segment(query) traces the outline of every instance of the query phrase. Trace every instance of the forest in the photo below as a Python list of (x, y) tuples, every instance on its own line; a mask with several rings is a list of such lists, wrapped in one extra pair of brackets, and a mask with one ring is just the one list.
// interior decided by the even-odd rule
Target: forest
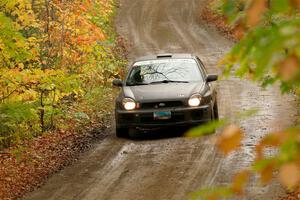
[(95, 106), (103, 109), (110, 105), (103, 105), (111, 92), (109, 87), (105, 87), (113, 77), (118, 74), (125, 61), (119, 55), (114, 32), (111, 25), (111, 19), (114, 14), (113, 0), (80, 1), (56, 0), (1, 0), (0, 5), (0, 97), (0, 148), (8, 147), (21, 144), (24, 140), (39, 136), (46, 132), (58, 129), (66, 129), (77, 121), (85, 122), (101, 118), (101, 113), (95, 111)]

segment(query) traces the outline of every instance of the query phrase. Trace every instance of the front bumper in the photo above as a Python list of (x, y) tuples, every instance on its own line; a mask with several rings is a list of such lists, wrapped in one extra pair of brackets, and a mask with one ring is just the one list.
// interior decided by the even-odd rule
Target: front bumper
[[(147, 109), (130, 111), (120, 110), (115, 110), (116, 120), (116, 128), (155, 128), (171, 126), (179, 126), (192, 125), (196, 125), (207, 122), (211, 120), (211, 115), (212, 109), (210, 105), (202, 105), (204, 106), (194, 107), (171, 108), (157, 109)], [(153, 113), (159, 111), (171, 111), (171, 119), (165, 119), (160, 120), (154, 119)]]

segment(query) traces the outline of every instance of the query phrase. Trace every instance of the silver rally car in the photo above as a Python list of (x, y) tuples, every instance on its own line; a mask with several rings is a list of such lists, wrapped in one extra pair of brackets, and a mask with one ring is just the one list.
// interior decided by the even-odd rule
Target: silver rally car
[(198, 57), (190, 54), (161, 54), (159, 55), (149, 56), (138, 59), (134, 61), (130, 68), (127, 76), (125, 80), (115, 79), (112, 84), (121, 88), (120, 93), (116, 99), (115, 109), (116, 131), (117, 137), (129, 137), (129, 129), (138, 129), (145, 130), (163, 127), (176, 126), (186, 126), (202, 124), (218, 118), (218, 108), (215, 88), (211, 82), (218, 80), (218, 75), (207, 74), (205, 67)]

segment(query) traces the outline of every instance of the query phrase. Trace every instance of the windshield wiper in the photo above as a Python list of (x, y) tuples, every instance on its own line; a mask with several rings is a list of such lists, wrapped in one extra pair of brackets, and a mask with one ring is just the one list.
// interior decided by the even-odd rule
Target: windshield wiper
[(150, 82), (150, 84), (154, 84), (165, 83), (190, 83), (187, 81), (182, 81), (168, 80), (161, 80), (163, 81), (158, 81)]
[(149, 85), (149, 83), (127, 83), (128, 86), (134, 86), (145, 85)]

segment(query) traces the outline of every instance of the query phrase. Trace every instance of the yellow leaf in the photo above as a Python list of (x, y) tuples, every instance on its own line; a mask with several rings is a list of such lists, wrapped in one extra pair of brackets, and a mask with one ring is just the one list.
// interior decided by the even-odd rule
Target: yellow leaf
[(223, 131), (219, 137), (217, 141), (217, 145), (221, 151), (225, 154), (228, 154), (233, 151), (240, 147), (242, 138), (243, 138), (243, 133), (241, 129), (235, 125), (228, 125)]
[(24, 69), (24, 64), (23, 63), (19, 63), (18, 66), (20, 69)]
[(288, 188), (292, 188), (298, 185), (300, 180), (300, 173), (298, 165), (297, 165), (294, 163), (289, 163), (282, 166), (279, 171), (279, 179), (282, 184)]

